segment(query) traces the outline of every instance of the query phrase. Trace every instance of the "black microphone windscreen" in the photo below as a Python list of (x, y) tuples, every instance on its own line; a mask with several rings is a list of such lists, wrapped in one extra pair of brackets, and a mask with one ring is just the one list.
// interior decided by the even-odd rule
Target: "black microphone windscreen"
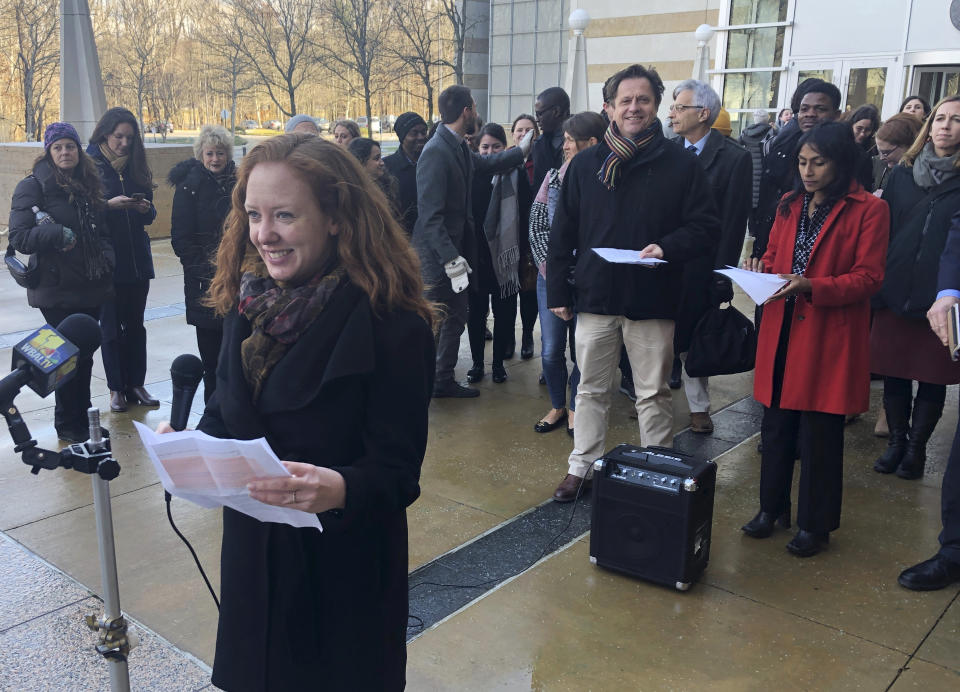
[(202, 379), (204, 371), (204, 367), (202, 361), (196, 355), (190, 354), (182, 354), (173, 361), (170, 372), (173, 385), (187, 387), (191, 386), (196, 387)]
[(83, 356), (91, 356), (101, 345), (101, 331), (98, 321), (87, 314), (77, 313), (65, 317), (56, 328), (59, 333), (76, 347)]

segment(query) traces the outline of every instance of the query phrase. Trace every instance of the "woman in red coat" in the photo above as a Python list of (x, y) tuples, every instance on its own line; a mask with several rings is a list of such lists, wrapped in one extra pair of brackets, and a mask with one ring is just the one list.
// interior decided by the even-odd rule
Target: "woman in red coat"
[(776, 273), (791, 281), (766, 304), (758, 338), (754, 396), (763, 406), (760, 511), (742, 530), (751, 537), (764, 538), (770, 536), (776, 523), (790, 527), (790, 493), (796, 449), (800, 449), (801, 467), (797, 521), (800, 530), (786, 548), (802, 558), (818, 553), (829, 540), (829, 533), (839, 527), (842, 489), (843, 430), (845, 416), (867, 411), (869, 394), (869, 298), (878, 291), (882, 283), (889, 230), (889, 215), (886, 203), (865, 192), (855, 177), (860, 155), (848, 126), (827, 121), (814, 127), (799, 140), (799, 171), (794, 188), (781, 201), (765, 255), (748, 267), (756, 271)]

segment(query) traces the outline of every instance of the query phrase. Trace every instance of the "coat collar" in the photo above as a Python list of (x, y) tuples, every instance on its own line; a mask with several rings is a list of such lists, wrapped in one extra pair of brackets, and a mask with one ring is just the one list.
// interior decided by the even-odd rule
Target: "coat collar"
[(714, 160), (724, 146), (726, 137), (715, 130), (711, 129), (709, 132), (703, 149), (699, 156), (700, 161), (705, 169), (710, 167), (713, 164)]
[(365, 374), (374, 371), (373, 316), (369, 303), (362, 291), (349, 283), (342, 287), (321, 314), (275, 366), (267, 379), (258, 402), (254, 406), (242, 368), (240, 352), (241, 342), (251, 334), (250, 322), (234, 311), (224, 322), (225, 347), (223, 360), (223, 377), (218, 377), (218, 399), (225, 414), (223, 419), (231, 421), (231, 433), (241, 439), (250, 439), (265, 435), (260, 416), (302, 409), (317, 397), (322, 389), (335, 381), (349, 376)]
[[(848, 204), (867, 201), (872, 195), (866, 192), (862, 186), (857, 180), (853, 179), (847, 193), (834, 203), (818, 235), (811, 251), (808, 263), (812, 262), (826, 236), (830, 234), (840, 213)], [(798, 219), (793, 214), (802, 214), (807, 212), (803, 207), (803, 196), (799, 195), (791, 204), (791, 218)]]

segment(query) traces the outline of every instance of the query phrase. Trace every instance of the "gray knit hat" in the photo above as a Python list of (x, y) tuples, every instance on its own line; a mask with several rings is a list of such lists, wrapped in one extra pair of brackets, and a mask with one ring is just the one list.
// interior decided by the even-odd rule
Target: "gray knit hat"
[(313, 118), (304, 114), (299, 114), (290, 118), (285, 125), (285, 133), (292, 133), (297, 126), (298, 125), (305, 122), (309, 122), (315, 125)]

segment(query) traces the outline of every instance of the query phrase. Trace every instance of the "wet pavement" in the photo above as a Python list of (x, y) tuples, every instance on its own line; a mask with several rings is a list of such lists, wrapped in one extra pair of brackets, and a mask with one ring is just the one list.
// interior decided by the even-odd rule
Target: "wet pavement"
[[(685, 594), (591, 565), (589, 558), (589, 502), (558, 506), (547, 501), (564, 474), (572, 440), (561, 431), (536, 435), (532, 425), (550, 408), (546, 391), (538, 382), (539, 359), (507, 363), (507, 383), (480, 382), (478, 400), (437, 400), (431, 405), (429, 446), (422, 474), (422, 497), (409, 509), (411, 584), (431, 582), (412, 591), (408, 676), (409, 690), (574, 690), (959, 689), (960, 681), (960, 585), (935, 593), (913, 593), (896, 585), (899, 570), (934, 553), (939, 526), (939, 483), (957, 419), (957, 388), (950, 388), (946, 413), (931, 442), (927, 475), (913, 482), (872, 472), (872, 462), (885, 443), (872, 435), (873, 412), (847, 427), (843, 521), (825, 553), (802, 561), (784, 550), (791, 533), (780, 530), (767, 540), (749, 539), (738, 528), (755, 513), (760, 458), (756, 451), (758, 417), (749, 374), (712, 379), (712, 400), (718, 425), (711, 437), (684, 432), (688, 415), (682, 391), (673, 393), (679, 442), (714, 458), (719, 467), (710, 562), (700, 582)], [(161, 407), (111, 414), (99, 355), (95, 360), (93, 391), (123, 471), (111, 485), (122, 606), (138, 624), (144, 644), (130, 655), (134, 689), (208, 689), (217, 612), (188, 552), (166, 523), (162, 491), (132, 429), (134, 419), (152, 426), (168, 417), (171, 397), (169, 366), (177, 354), (195, 351), (194, 331), (183, 321), (181, 268), (165, 240), (152, 243), (157, 270), (148, 301), (148, 389), (162, 400)], [(109, 689), (105, 663), (92, 651), (93, 637), (82, 622), (82, 613), (99, 608), (100, 578), (90, 481), (76, 472), (60, 470), (31, 475), (4, 434), (0, 438), (0, 612), (0, 689)], [(220, 515), (174, 499), (176, 523), (192, 542), (214, 585), (219, 583)], [(5, 271), (0, 271), (0, 361), (7, 362), (14, 335), (43, 323)], [(52, 421), (52, 402), (25, 390), (16, 400), (41, 447), (58, 448)], [(638, 440), (629, 400), (614, 392), (607, 446)], [(463, 377), (471, 359), (464, 337), (458, 373)], [(198, 392), (191, 423), (200, 416)]]

